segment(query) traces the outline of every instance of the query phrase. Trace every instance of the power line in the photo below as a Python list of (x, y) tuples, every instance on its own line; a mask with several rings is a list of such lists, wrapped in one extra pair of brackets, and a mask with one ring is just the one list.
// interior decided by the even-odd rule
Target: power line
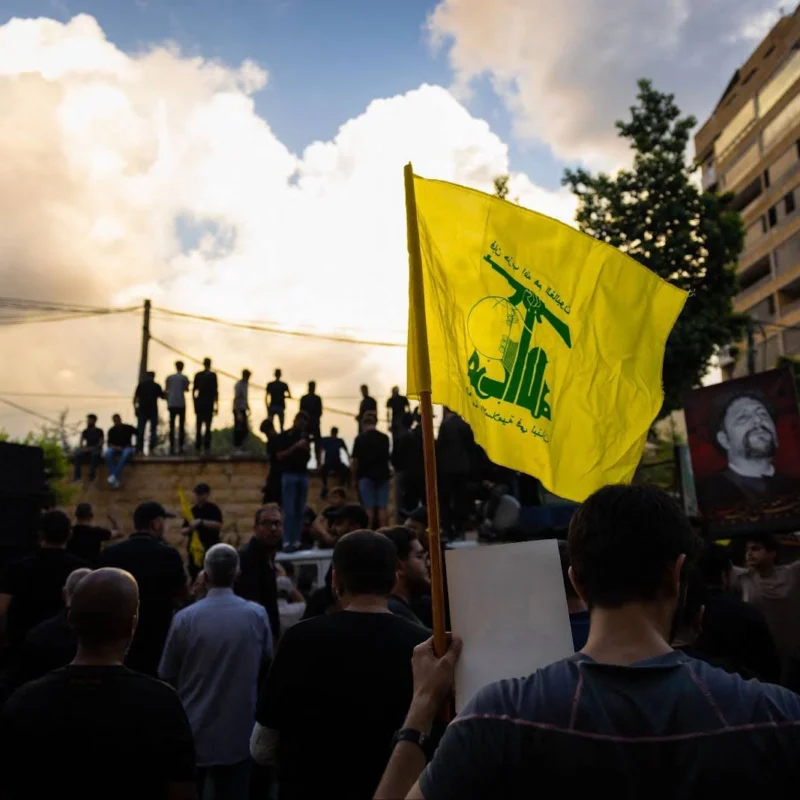
[(59, 422), (18, 404), (4, 398), (0, 396), (0, 402), (1, 402), (18, 410), (40, 419), (50, 424), (60, 426)]
[(129, 313), (133, 311), (140, 311), (140, 306), (118, 309), (113, 309), (102, 311), (88, 312), (80, 313), (76, 312), (65, 316), (31, 317), (4, 318), (0, 316), (0, 326), (9, 326), (47, 322), (55, 322), (66, 321), (85, 318), (111, 315)]
[(113, 400), (132, 399), (131, 395), (108, 395), (86, 394), (61, 393), (35, 392), (23, 392), (7, 391), (3, 390), (4, 396), (17, 397), (24, 397), (54, 399), (73, 399), (96, 400)]
[(396, 348), (406, 348), (406, 343), (369, 340), (330, 334), (315, 333), (304, 331), (293, 331), (254, 323), (240, 322), (207, 316), (175, 311), (162, 308), (154, 307), (154, 310), (179, 318), (196, 320), (239, 329), (304, 338), (321, 341)]
[(71, 303), (65, 303), (57, 301), (44, 301), (22, 298), (4, 297), (0, 297), (0, 308), (10, 308), (24, 310), (31, 310), (80, 313), (89, 312), (96, 312), (105, 313), (116, 310), (112, 308)]

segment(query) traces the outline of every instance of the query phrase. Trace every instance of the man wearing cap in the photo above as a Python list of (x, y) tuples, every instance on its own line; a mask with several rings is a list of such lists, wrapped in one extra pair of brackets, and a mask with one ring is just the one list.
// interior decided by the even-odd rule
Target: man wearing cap
[(176, 605), (185, 602), (189, 596), (186, 575), (181, 557), (177, 551), (162, 541), (166, 519), (176, 516), (166, 511), (158, 502), (142, 502), (135, 510), (133, 518), (135, 532), (125, 541), (107, 548), (101, 554), (98, 566), (122, 569), (132, 574), (139, 587), (140, 601), (137, 627), (125, 663), (132, 669), (155, 677), (165, 641)]
[(200, 483), (193, 489), (196, 501), (191, 510), (193, 517), (192, 521), (185, 520), (182, 532), (189, 537), (188, 548), (188, 570), (192, 583), (203, 568), (205, 552), (220, 541), (220, 533), (223, 521), (221, 509), (215, 504), (209, 501), (211, 490), (207, 483)]

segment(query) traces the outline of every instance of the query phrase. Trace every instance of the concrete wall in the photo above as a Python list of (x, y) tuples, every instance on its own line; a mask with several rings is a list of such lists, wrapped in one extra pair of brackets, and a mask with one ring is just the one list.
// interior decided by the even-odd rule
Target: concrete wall
[[(95, 524), (106, 526), (109, 512), (115, 517), (126, 534), (132, 532), (132, 515), (135, 508), (141, 501), (152, 500), (159, 502), (172, 512), (179, 513), (180, 505), (178, 489), (182, 488), (189, 502), (193, 502), (192, 488), (200, 482), (208, 483), (212, 491), (210, 499), (221, 507), (224, 520), (222, 538), (234, 545), (243, 544), (250, 536), (254, 514), (261, 503), (261, 493), (269, 467), (265, 459), (252, 457), (188, 458), (155, 457), (141, 459), (126, 466), (120, 489), (113, 489), (108, 485), (105, 467), (101, 468), (95, 482), (89, 483), (86, 477), (89, 467), (84, 467), (84, 481), (80, 484), (73, 484), (76, 488), (72, 506), (64, 509), (71, 516), (77, 502), (90, 502), (95, 509)], [(165, 540), (183, 550), (185, 539), (180, 533), (181, 520), (169, 520)], [(320, 481), (313, 475), (308, 504), (319, 511), (324, 504), (320, 499)]]

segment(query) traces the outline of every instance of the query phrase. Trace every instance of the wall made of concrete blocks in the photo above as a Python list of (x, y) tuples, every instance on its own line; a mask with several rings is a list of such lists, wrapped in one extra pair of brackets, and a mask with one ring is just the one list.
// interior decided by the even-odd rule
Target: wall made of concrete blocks
[[(89, 468), (84, 467), (84, 480), (76, 488), (72, 507), (64, 509), (71, 517), (77, 502), (90, 502), (94, 509), (96, 525), (107, 526), (109, 513), (114, 516), (126, 534), (133, 532), (132, 514), (138, 503), (150, 500), (159, 502), (170, 511), (180, 513), (179, 489), (183, 489), (189, 504), (193, 503), (192, 489), (200, 482), (207, 483), (211, 488), (211, 500), (222, 508), (223, 520), (222, 539), (236, 546), (244, 544), (251, 534), (253, 518), (262, 501), (262, 491), (268, 471), (268, 463), (264, 458), (244, 457), (210, 458), (205, 459), (193, 458), (141, 458), (125, 467), (120, 488), (114, 489), (108, 485), (104, 466), (99, 470), (96, 480), (90, 483), (86, 477)], [(180, 534), (181, 519), (167, 521), (165, 540), (185, 553), (185, 537)], [(318, 477), (312, 473), (308, 504), (318, 512), (325, 505), (320, 497), (321, 485)], [(351, 493), (350, 500), (356, 502), (356, 496)]]

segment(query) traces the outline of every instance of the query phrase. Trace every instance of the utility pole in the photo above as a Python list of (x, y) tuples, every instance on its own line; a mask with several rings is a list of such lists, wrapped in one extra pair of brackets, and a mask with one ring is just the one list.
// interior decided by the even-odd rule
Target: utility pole
[(146, 376), (148, 369), (148, 357), (150, 334), (150, 323), (151, 301), (147, 298), (144, 302), (144, 306), (142, 332), (141, 353), (139, 373), (139, 381), (141, 382)]
[[(748, 375), (754, 375), (756, 371), (755, 345), (754, 336), (754, 325), (752, 319), (747, 319), (747, 363)], [(148, 312), (149, 310), (149, 303), (148, 305)]]

